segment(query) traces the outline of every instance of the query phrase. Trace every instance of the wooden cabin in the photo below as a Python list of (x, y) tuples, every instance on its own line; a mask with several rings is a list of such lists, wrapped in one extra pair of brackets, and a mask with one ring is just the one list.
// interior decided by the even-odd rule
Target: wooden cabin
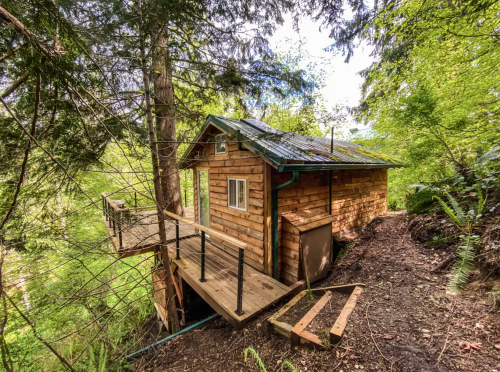
[[(275, 129), (260, 121), (253, 119), (236, 120), (209, 115), (192, 144), (182, 156), (179, 168), (193, 170), (195, 195), (194, 206), (194, 219), (197, 223), (245, 242), (245, 262), (255, 269), (287, 284), (292, 284), (307, 277), (311, 282), (325, 277), (332, 261), (334, 241), (342, 240), (352, 231), (367, 224), (374, 218), (387, 213), (387, 169), (400, 166), (390, 158), (353, 143), (297, 134)], [(210, 242), (233, 256), (238, 256), (235, 248), (225, 244), (223, 239), (213, 236)]]

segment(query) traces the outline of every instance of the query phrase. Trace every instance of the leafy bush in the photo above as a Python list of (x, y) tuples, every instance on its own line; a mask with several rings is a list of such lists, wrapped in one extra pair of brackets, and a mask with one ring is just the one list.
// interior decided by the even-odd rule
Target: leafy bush
[(392, 211), (397, 211), (403, 209), (404, 209), (404, 204), (400, 198), (394, 196), (390, 196), (388, 200), (388, 209)]
[(428, 212), (432, 206), (436, 204), (434, 197), (439, 197), (443, 195), (437, 188), (421, 185), (414, 185), (410, 187), (417, 189), (414, 193), (410, 193), (407, 197), (405, 205), (408, 213), (413, 214), (420, 214)]

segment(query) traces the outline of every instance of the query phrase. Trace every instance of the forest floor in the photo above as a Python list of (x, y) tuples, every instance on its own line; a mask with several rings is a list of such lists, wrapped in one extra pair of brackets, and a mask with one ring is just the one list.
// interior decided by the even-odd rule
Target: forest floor
[(500, 317), (492, 295), (477, 285), (458, 296), (449, 295), (446, 287), (449, 271), (433, 274), (432, 269), (450, 252), (442, 249), (429, 249), (411, 239), (408, 223), (404, 214), (397, 213), (374, 220), (365, 230), (360, 238), (335, 265), (332, 275), (312, 287), (318, 287), (361, 282), (367, 284), (350, 318), (342, 341), (325, 351), (313, 351), (303, 348), (291, 348), (289, 339), (269, 332), (266, 321), (282, 304), (269, 310), (253, 321), (243, 331), (235, 331), (225, 320), (218, 318), (204, 328), (178, 337), (164, 346), (135, 362), (136, 371), (259, 371), (252, 357), (245, 362), (243, 354), (245, 348), (252, 346), (258, 353), (268, 372), (281, 371), (284, 360), (290, 360), (299, 371), (457, 371), (500, 371)]

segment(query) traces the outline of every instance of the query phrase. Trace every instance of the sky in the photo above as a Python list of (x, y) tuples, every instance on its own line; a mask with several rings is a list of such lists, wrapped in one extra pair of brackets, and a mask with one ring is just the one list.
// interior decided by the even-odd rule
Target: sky
[[(288, 43), (293, 44), (301, 40), (305, 40), (304, 49), (310, 57), (310, 61), (316, 61), (319, 63), (324, 63), (324, 68), (326, 72), (326, 86), (322, 88), (321, 92), (329, 107), (333, 107), (337, 104), (352, 106), (357, 106), (361, 97), (361, 85), (363, 80), (358, 74), (358, 72), (370, 66), (374, 59), (370, 55), (371, 49), (366, 46), (357, 48), (349, 63), (344, 62), (345, 57), (340, 52), (335, 55), (331, 52), (327, 52), (323, 49), (333, 44), (333, 40), (328, 37), (329, 30), (324, 30), (320, 31), (320, 24), (305, 19), (300, 25), (300, 33), (294, 31), (291, 19), (287, 18), (284, 24), (277, 29), (270, 42), (274, 50), (285, 50), (287, 47), (287, 39), (292, 39)], [(362, 124), (352, 121), (348, 127), (353, 127), (364, 128)], [(323, 59), (327, 59), (328, 63), (323, 62)]]

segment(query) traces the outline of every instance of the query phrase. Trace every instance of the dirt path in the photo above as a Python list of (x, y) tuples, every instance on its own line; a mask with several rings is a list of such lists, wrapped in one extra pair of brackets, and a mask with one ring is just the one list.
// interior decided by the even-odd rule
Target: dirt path
[(330, 277), (314, 286), (319, 287), (347, 283), (362, 282), (368, 284), (350, 319), (342, 342), (326, 351), (312, 351), (300, 348), (291, 349), (289, 339), (267, 332), (266, 320), (276, 309), (271, 309), (253, 322), (244, 331), (235, 331), (222, 319), (215, 321), (205, 328), (182, 336), (136, 363), (136, 371), (258, 371), (254, 359), (244, 362), (243, 349), (252, 345), (258, 352), (268, 371), (280, 371), (284, 360), (291, 360), (299, 371), (354, 371), (358, 370), (375, 371), (500, 371), (500, 350), (495, 349), (495, 344), (500, 344), (500, 326), (498, 310), (494, 307), (492, 295), (476, 292), (454, 297), (446, 293), (447, 273), (432, 274), (431, 270), (448, 252), (421, 248), (411, 241), (408, 231), (408, 226), (403, 215), (392, 215), (374, 221), (366, 230), (361, 240), (340, 259)]

